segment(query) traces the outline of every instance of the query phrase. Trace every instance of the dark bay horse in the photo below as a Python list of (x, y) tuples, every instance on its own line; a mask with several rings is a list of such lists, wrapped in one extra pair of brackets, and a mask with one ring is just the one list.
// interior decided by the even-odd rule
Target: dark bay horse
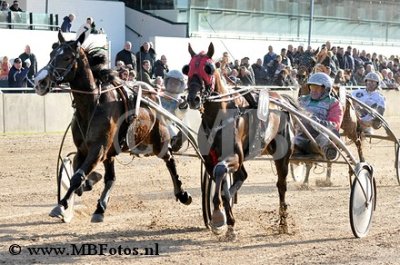
[[(233, 98), (224, 95), (229, 92), (222, 82), (220, 74), (215, 68), (212, 58), (215, 49), (211, 42), (207, 52), (195, 53), (189, 43), (189, 52), (192, 58), (189, 65), (184, 67), (183, 72), (188, 75), (188, 101), (190, 108), (200, 110), (202, 114), (202, 120), (198, 136), (198, 141), (201, 153), (205, 161), (205, 166), (208, 173), (217, 184), (213, 198), (214, 207), (210, 225), (214, 233), (219, 234), (228, 225), (226, 236), (232, 240), (235, 236), (234, 226), (235, 221), (230, 200), (237, 192), (247, 177), (247, 173), (243, 164), (245, 160), (260, 155), (269, 154), (273, 155), (278, 176), (277, 186), (279, 194), (280, 205), (279, 210), (280, 220), (279, 227), (281, 233), (287, 233), (287, 205), (285, 199), (285, 195), (287, 188), (287, 178), (289, 158), (292, 152), (289, 131), (289, 115), (272, 103), (265, 107), (270, 111), (266, 116), (267, 121), (263, 123), (257, 118), (257, 104), (263, 104), (254, 99), (234, 94)], [(225, 188), (227, 173), (233, 173), (233, 184), (227, 193)], [(277, 93), (269, 92), (269, 97), (281, 98)], [(217, 100), (212, 100), (213, 96), (221, 97)]]
[[(116, 179), (114, 167), (115, 156), (122, 151), (127, 151), (134, 155), (142, 153), (146, 149), (146, 155), (155, 155), (164, 160), (171, 175), (177, 200), (185, 204), (190, 204), (192, 200), (191, 195), (182, 189), (182, 185), (176, 170), (176, 165), (169, 146), (169, 132), (164, 120), (154, 110), (142, 105), (134, 107), (135, 111), (133, 116), (127, 116), (133, 110), (127, 107), (127, 93), (120, 80), (116, 77), (114, 72), (104, 67), (107, 61), (101, 49), (84, 49), (85, 32), (75, 41), (66, 41), (59, 31), (59, 45), (53, 45), (49, 63), (39, 71), (35, 79), (35, 89), (37, 94), (43, 96), (50, 92), (54, 86), (68, 82), (71, 88), (75, 110), (71, 125), (73, 140), (77, 150), (73, 163), (74, 174), (71, 179), (68, 191), (55, 208), (51, 211), (50, 216), (65, 219), (70, 197), (74, 191), (79, 194), (84, 190), (90, 190), (94, 183), (100, 180), (101, 175), (94, 171), (98, 163), (103, 163), (105, 170), (104, 179), (105, 187), (98, 201), (97, 207), (92, 217), (92, 222), (99, 222), (103, 221), (111, 190)], [(148, 97), (156, 101), (158, 96), (149, 92)], [(124, 144), (125, 137), (133, 142), (133, 146)], [(143, 87), (143, 95), (147, 92)]]

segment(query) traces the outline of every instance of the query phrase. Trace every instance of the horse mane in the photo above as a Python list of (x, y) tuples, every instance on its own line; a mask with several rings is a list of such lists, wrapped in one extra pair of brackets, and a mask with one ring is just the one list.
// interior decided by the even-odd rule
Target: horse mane
[(217, 92), (221, 92), (223, 94), (228, 93), (228, 89), (227, 89), (222, 81), (222, 77), (220, 73), (218, 72), (220, 71), (215, 71), (214, 75), (215, 81), (215, 87), (220, 89), (221, 90)]
[(108, 62), (109, 64), (108, 56), (108, 52), (106, 47), (100, 43), (93, 42), (89, 42), (85, 41), (82, 46), (89, 63), (94, 78), (104, 83), (113, 83), (118, 80), (118, 74), (113, 70), (108, 68)]

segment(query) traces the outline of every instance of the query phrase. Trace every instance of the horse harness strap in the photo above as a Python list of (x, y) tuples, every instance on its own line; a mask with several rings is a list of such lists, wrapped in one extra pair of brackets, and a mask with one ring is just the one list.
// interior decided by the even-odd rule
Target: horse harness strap
[(211, 128), (203, 122), (202, 121), (202, 126), (207, 136), (207, 140), (210, 145), (212, 145), (216, 136), (218, 132), (230, 124), (232, 124), (236, 122), (237, 118), (241, 117), (243, 114), (238, 107), (236, 114), (227, 119), (224, 119), (222, 123), (220, 125), (216, 126), (214, 126)]

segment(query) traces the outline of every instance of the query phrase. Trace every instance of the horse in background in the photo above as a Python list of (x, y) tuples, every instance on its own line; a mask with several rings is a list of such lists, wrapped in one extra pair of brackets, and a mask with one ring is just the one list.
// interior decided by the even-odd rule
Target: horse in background
[[(92, 222), (103, 222), (111, 191), (116, 179), (114, 166), (115, 158), (121, 151), (128, 151), (134, 155), (155, 155), (163, 159), (166, 164), (172, 179), (177, 200), (185, 204), (190, 204), (192, 200), (190, 194), (183, 190), (181, 181), (177, 173), (175, 161), (169, 148), (169, 132), (165, 121), (153, 110), (143, 105), (135, 106), (135, 111), (129, 108), (128, 96), (123, 84), (114, 71), (104, 68), (107, 62), (107, 58), (99, 48), (93, 48), (89, 45), (84, 49), (85, 33), (81, 34), (76, 41), (66, 41), (60, 31), (58, 35), (59, 44), (53, 45), (49, 63), (39, 71), (35, 79), (35, 90), (38, 95), (44, 96), (60, 83), (69, 82), (73, 99), (75, 110), (71, 126), (73, 140), (77, 150), (73, 163), (74, 174), (71, 179), (68, 191), (55, 208), (51, 211), (50, 216), (66, 220), (70, 219), (66, 210), (70, 206), (69, 201), (73, 191), (81, 195), (82, 191), (91, 190), (92, 186), (101, 179), (101, 174), (94, 171), (98, 163), (103, 163), (105, 169), (104, 180), (105, 185), (92, 218)], [(159, 100), (157, 96), (146, 89), (144, 83), (137, 83), (133, 90), (142, 89), (144, 95), (155, 101)], [(127, 146), (127, 139), (132, 143)], [(131, 96), (136, 97), (135, 91)]]
[[(189, 51), (191, 58), (190, 64), (184, 67), (183, 72), (188, 75), (188, 95), (187, 100), (191, 109), (198, 109), (202, 114), (202, 120), (198, 136), (198, 140), (201, 153), (204, 159), (207, 172), (215, 182), (216, 188), (213, 197), (214, 207), (210, 225), (214, 233), (220, 234), (228, 224), (226, 235), (229, 239), (235, 239), (235, 220), (230, 202), (245, 181), (248, 175), (245, 169), (244, 161), (256, 156), (268, 154), (273, 156), (278, 176), (277, 186), (279, 194), (279, 227), (281, 233), (287, 233), (287, 205), (285, 199), (287, 187), (287, 179), (289, 158), (291, 154), (290, 119), (289, 114), (279, 109), (279, 107), (271, 103), (260, 107), (269, 109), (265, 124), (257, 118), (257, 105), (266, 103), (258, 101), (249, 94), (244, 97), (235, 93), (233, 97), (225, 95), (229, 92), (221, 80), (220, 72), (216, 70), (212, 57), (214, 53), (214, 47), (211, 42), (207, 52), (195, 53), (189, 43)], [(228, 192), (226, 190), (226, 179), (228, 173), (233, 173), (233, 183)], [(280, 95), (270, 91), (268, 97), (282, 99)], [(213, 100), (214, 95), (220, 99)]]

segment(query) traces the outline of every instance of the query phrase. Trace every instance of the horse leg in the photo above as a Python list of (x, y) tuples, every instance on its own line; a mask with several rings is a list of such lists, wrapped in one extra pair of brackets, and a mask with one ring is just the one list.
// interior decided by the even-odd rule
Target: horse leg
[(213, 199), (214, 208), (211, 220), (210, 226), (214, 234), (221, 234), (224, 230), (227, 220), (225, 212), (222, 209), (222, 195), (221, 193), (222, 185), (225, 180), (228, 169), (226, 164), (224, 161), (217, 164), (214, 168), (213, 173), (215, 180), (216, 184), (215, 191)]
[(166, 155), (163, 158), (169, 171), (171, 177), (173, 182), (174, 188), (174, 192), (176, 199), (177, 200), (186, 205), (190, 205), (192, 201), (192, 197), (191, 196), (188, 192), (183, 190), (181, 179), (180, 181), (179, 176), (177, 173), (175, 160), (169, 150)]
[(239, 169), (239, 170), (234, 173), (233, 172), (233, 177), (234, 181), (228, 191), (228, 187), (224, 185), (223, 187), (224, 191), (224, 196), (222, 196), (224, 208), (227, 215), (227, 221), (228, 229), (226, 233), (226, 238), (231, 241), (234, 241), (236, 238), (236, 233), (234, 229), (235, 221), (233, 213), (232, 208), (231, 202), (244, 182), (247, 178), (248, 175), (243, 165), (242, 163), (242, 165)]
[(96, 183), (101, 180), (102, 176), (101, 174), (95, 171), (94, 171), (90, 173), (84, 182), (75, 192), (78, 196), (82, 196), (83, 192), (86, 191), (91, 191)]
[(329, 162), (327, 164), (326, 180), (327, 185), (331, 185), (332, 184), (331, 180), (331, 176), (332, 164), (333, 163)]
[[(64, 219), (65, 211), (68, 207), (68, 202), (73, 192), (79, 188), (82, 184), (85, 179), (86, 175), (90, 173), (95, 167), (98, 163), (103, 154), (103, 150), (99, 145), (99, 148), (92, 150), (90, 154), (86, 157), (84, 161), (80, 166), (75, 172), (71, 179), (69, 188), (62, 200), (59, 203), (49, 214), (52, 217), (56, 217)], [(80, 159), (82, 156), (80, 153), (79, 155)]]
[(113, 187), (115, 180), (115, 178), (114, 157), (111, 157), (103, 162), (105, 169), (104, 183), (105, 185), (101, 195), (98, 201), (96, 210), (95, 211), (92, 216), (91, 222), (103, 222), (104, 220), (104, 215), (109, 199), (112, 187)]
[(287, 208), (288, 207), (285, 200), (286, 190), (287, 192), (287, 180), (288, 168), (289, 158), (288, 156), (278, 160), (275, 160), (275, 165), (277, 170), (278, 178), (277, 185), (279, 196), (280, 205), (279, 210), (280, 221), (279, 222), (279, 233), (282, 234), (287, 234), (288, 232), (287, 219), (288, 215)]
[(307, 186), (309, 185), (309, 178), (310, 172), (312, 168), (313, 164), (311, 163), (306, 163), (305, 165), (306, 167), (305, 178), (303, 182), (304, 185)]
[(358, 125), (356, 131), (356, 138), (355, 142), (357, 149), (359, 157), (360, 162), (365, 162), (365, 160), (362, 149), (362, 137), (361, 139), (362, 133), (360, 125)]

